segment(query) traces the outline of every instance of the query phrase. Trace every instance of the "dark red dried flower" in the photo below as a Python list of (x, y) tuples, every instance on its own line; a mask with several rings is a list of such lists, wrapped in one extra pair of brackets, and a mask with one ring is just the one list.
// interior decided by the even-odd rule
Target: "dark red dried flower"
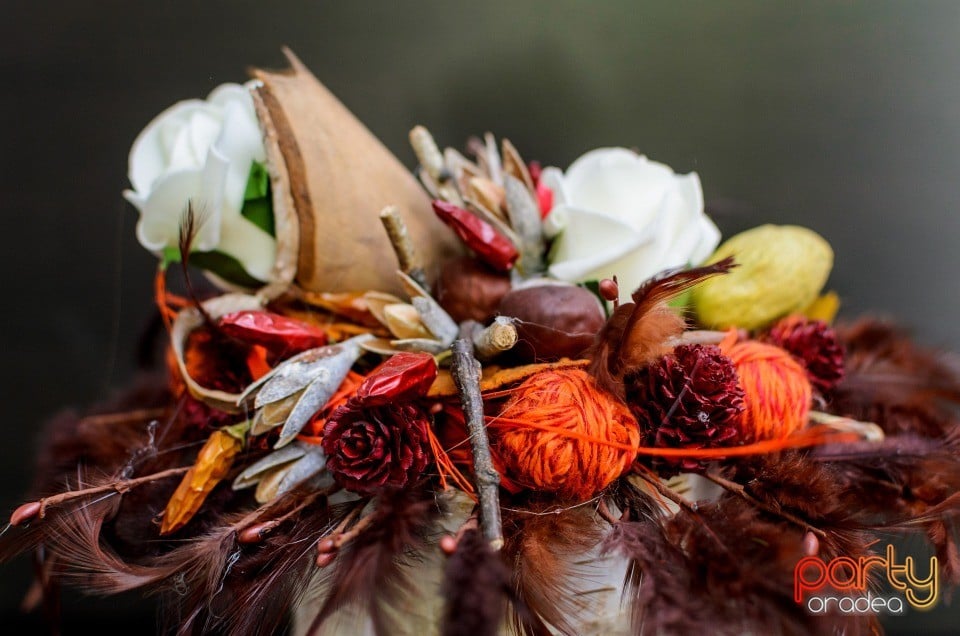
[(348, 490), (362, 494), (373, 494), (385, 487), (403, 488), (417, 478), (429, 462), (428, 439), (429, 414), (414, 403), (395, 404), (374, 408), (362, 408), (354, 399), (333, 412), (323, 430), (323, 448), (327, 455), (327, 467), (340, 484)]
[(832, 327), (820, 320), (810, 320), (802, 316), (791, 316), (781, 320), (772, 327), (764, 339), (786, 350), (805, 366), (809, 378), (814, 387), (822, 394), (830, 392), (844, 376), (844, 351)]
[[(648, 447), (699, 449), (734, 445), (741, 440), (738, 418), (744, 409), (744, 394), (732, 361), (715, 346), (683, 345), (653, 363), (625, 376), (626, 401), (638, 421)], [(678, 472), (703, 470), (705, 462), (695, 459), (654, 459), (654, 465), (662, 474), (671, 475)]]

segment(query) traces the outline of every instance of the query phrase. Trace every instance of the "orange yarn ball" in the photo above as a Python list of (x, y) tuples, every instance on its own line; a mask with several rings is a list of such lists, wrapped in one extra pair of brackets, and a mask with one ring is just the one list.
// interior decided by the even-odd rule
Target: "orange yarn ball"
[(721, 349), (733, 362), (739, 376), (741, 386), (744, 391), (744, 411), (741, 417), (741, 428), (746, 442), (786, 438), (806, 425), (811, 404), (812, 388), (805, 370), (789, 353), (779, 347), (754, 341), (745, 341), (734, 344), (721, 343)]
[(587, 500), (625, 472), (633, 462), (640, 439), (639, 425), (626, 405), (598, 386), (590, 375), (579, 369), (540, 372), (528, 378), (512, 391), (513, 395), (498, 416), (490, 418), (488, 428), (494, 458), (509, 480), (521, 487), (554, 493), (564, 498), (579, 501)]

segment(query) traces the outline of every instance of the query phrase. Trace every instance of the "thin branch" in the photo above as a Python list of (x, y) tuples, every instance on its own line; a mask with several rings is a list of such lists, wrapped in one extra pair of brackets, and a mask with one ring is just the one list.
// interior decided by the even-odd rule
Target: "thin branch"
[(122, 494), (137, 486), (186, 473), (191, 467), (185, 466), (169, 469), (141, 477), (115, 481), (105, 485), (70, 491), (65, 492), (22, 505), (11, 516), (11, 525), (17, 526), (28, 521), (34, 517), (44, 518), (47, 507), (59, 505), (75, 499), (112, 491)]
[(400, 269), (416, 281), (423, 288), (429, 288), (423, 269), (418, 262), (416, 252), (405, 224), (396, 206), (387, 206), (380, 213), (380, 218), (396, 255)]
[(822, 538), (827, 538), (827, 533), (815, 527), (808, 522), (784, 510), (775, 508), (763, 502), (747, 492), (743, 485), (725, 478), (713, 473), (705, 472), (704, 477), (728, 491), (737, 495), (753, 505), (771, 514), (782, 518), (810, 531)]
[(480, 363), (474, 358), (472, 341), (467, 337), (460, 337), (452, 345), (453, 360), (451, 369), (455, 383), (460, 393), (463, 409), (470, 435), (478, 494), (480, 502), (480, 524), (481, 534), (494, 550), (499, 550), (504, 542), (502, 534), (498, 490), (500, 482), (500, 476), (493, 465), (485, 423), (482, 396), (480, 390)]
[(159, 419), (167, 414), (167, 408), (157, 408), (153, 409), (138, 409), (125, 412), (98, 414), (83, 417), (78, 424), (101, 425), (129, 424), (151, 420)]

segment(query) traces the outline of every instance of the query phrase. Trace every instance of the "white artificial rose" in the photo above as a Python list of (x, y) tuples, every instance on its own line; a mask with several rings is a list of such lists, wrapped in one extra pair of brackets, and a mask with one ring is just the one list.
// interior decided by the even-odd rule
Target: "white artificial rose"
[(129, 178), (133, 188), (123, 194), (141, 213), (136, 232), (141, 245), (158, 255), (166, 248), (178, 248), (180, 224), (191, 201), (200, 227), (191, 249), (198, 251), (216, 250), (235, 258), (251, 276), (266, 282), (275, 260), (276, 248), (274, 237), (241, 215), (246, 186), (253, 161), (265, 162), (265, 152), (260, 129), (248, 87), (235, 84), (225, 84), (216, 88), (205, 101), (196, 99), (179, 102), (158, 115), (136, 138), (129, 155)]
[(565, 173), (555, 168), (544, 169), (542, 180), (554, 192), (554, 203), (545, 226), (547, 233), (556, 237), (551, 251), (549, 273), (559, 279), (577, 282), (617, 277), (620, 285), (621, 300), (628, 300), (631, 293), (648, 278), (665, 269), (701, 263), (714, 251), (720, 239), (719, 230), (704, 213), (702, 190), (697, 174), (677, 175), (672, 169), (625, 148), (602, 148), (588, 152), (576, 160)]

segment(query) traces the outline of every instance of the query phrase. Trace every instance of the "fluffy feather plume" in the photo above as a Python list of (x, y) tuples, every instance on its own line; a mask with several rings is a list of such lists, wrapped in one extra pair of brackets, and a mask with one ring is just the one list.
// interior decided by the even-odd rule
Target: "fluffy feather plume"
[(869, 319), (864, 319), (850, 325), (837, 326), (837, 335), (847, 351), (845, 377), (833, 393), (829, 407), (832, 412), (879, 424), (889, 434), (911, 434), (931, 438), (943, 438), (958, 428), (957, 416), (960, 405), (960, 366), (955, 358), (918, 347), (899, 329), (888, 323)]
[(376, 499), (374, 510), (358, 522), (368, 524), (342, 551), (334, 563), (326, 587), (329, 591), (308, 632), (312, 634), (318, 633), (322, 625), (341, 608), (360, 607), (371, 620), (374, 633), (381, 636), (399, 633), (393, 622), (392, 610), (400, 599), (413, 587), (409, 578), (409, 567), (426, 543), (425, 538), (439, 512), (432, 492), (405, 490), (394, 492), (385, 492)]
[(871, 633), (875, 625), (863, 617), (848, 619), (831, 617), (829, 623), (822, 623), (793, 601), (793, 567), (803, 556), (803, 531), (765, 518), (748, 503), (737, 499), (725, 499), (719, 503), (700, 505), (696, 515), (681, 511), (671, 516), (654, 516), (641, 521), (619, 522), (604, 540), (604, 551), (621, 554), (629, 559), (625, 597), (630, 603), (635, 633), (665, 635), (700, 633), (723, 634), (826, 633), (836, 628), (836, 633), (852, 634)]
[(532, 503), (524, 506), (524, 510), (506, 509), (503, 517), (505, 544), (503, 550), (504, 557), (513, 567), (513, 588), (519, 605), (515, 604), (512, 616), (514, 625), (519, 634), (540, 636), (558, 632), (565, 635), (576, 635), (580, 631), (576, 622), (578, 616), (582, 616), (589, 605), (577, 583), (589, 578), (588, 573), (578, 565), (597, 549), (601, 539), (602, 528), (592, 507), (585, 505), (559, 510), (555, 505)]
[(456, 636), (467, 634), (474, 636), (497, 636), (505, 616), (506, 599), (513, 596), (510, 586), (510, 572), (506, 565), (482, 538), (477, 529), (470, 529), (464, 533), (458, 542), (456, 550), (446, 563), (443, 591), (446, 602), (441, 632), (445, 636)]
[(603, 387), (622, 398), (623, 394), (623, 376), (626, 371), (642, 366), (666, 352), (669, 348), (668, 341), (682, 332), (685, 323), (675, 310), (666, 305), (667, 301), (711, 276), (727, 273), (736, 265), (732, 256), (710, 265), (679, 271), (671, 270), (649, 280), (632, 293), (632, 303), (626, 303), (616, 308), (599, 334), (596, 342), (588, 353), (591, 363), (589, 370)]

